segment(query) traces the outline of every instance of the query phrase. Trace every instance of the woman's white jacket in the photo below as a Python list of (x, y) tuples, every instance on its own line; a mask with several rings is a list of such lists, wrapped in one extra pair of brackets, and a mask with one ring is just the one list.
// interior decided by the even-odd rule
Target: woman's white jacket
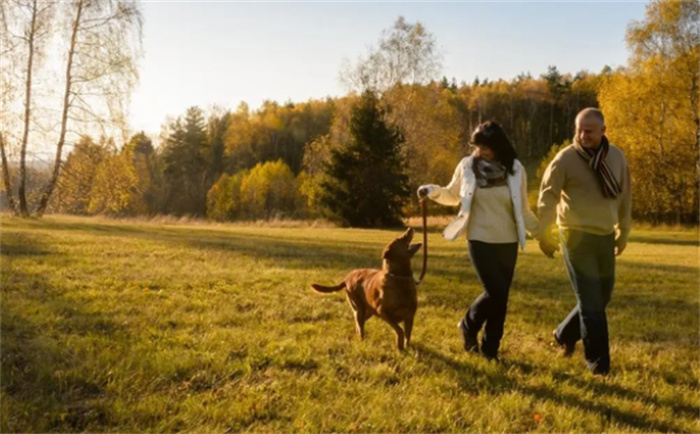
[[(460, 205), (460, 210), (457, 216), (443, 231), (443, 236), (450, 241), (454, 240), (467, 228), (472, 201), (477, 185), (476, 175), (473, 170), (473, 156), (466, 156), (457, 166), (451, 181), (447, 186), (443, 187), (436, 185), (427, 185), (429, 198), (443, 205), (452, 206)], [(507, 183), (513, 204), (514, 215), (520, 247), (524, 248), (526, 240), (526, 228), (532, 234), (537, 233), (538, 222), (537, 218), (529, 207), (527, 196), (527, 181), (526, 172), (522, 164), (516, 159), (513, 165), (514, 173), (507, 176)]]

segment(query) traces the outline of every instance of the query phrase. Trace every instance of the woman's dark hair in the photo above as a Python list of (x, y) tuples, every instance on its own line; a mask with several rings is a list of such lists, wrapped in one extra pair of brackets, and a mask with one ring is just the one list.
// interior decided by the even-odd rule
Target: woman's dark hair
[(502, 127), (498, 123), (491, 121), (487, 121), (480, 124), (471, 135), (470, 144), (487, 147), (494, 152), (496, 158), (506, 169), (510, 174), (514, 174), (514, 160), (518, 157), (514, 148)]

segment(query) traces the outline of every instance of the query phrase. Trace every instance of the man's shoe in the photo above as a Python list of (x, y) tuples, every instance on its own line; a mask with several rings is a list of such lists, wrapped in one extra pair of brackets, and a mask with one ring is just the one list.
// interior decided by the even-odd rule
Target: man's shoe
[(557, 331), (556, 329), (552, 331), (552, 335), (557, 345), (563, 348), (562, 356), (567, 357), (571, 357), (575, 351), (575, 349), (576, 343), (568, 344), (570, 343), (565, 343), (560, 341), (557, 335)]
[(594, 363), (594, 364), (587, 363), (588, 367), (591, 371), (594, 376), (600, 376), (604, 377), (608, 375), (609, 375), (609, 364), (605, 365), (602, 365), (598, 363)]
[(463, 319), (458, 323), (458, 327), (461, 333), (462, 338), (463, 342), (463, 347), (466, 352), (473, 353), (479, 353), (479, 349), (477, 337), (469, 334), (463, 324)]

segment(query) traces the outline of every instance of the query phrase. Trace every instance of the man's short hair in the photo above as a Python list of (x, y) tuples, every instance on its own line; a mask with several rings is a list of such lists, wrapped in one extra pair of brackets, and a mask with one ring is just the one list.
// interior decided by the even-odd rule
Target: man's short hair
[(577, 123), (580, 119), (587, 118), (594, 118), (600, 121), (601, 125), (605, 125), (605, 119), (603, 113), (597, 108), (589, 107), (582, 110), (577, 114), (576, 119)]

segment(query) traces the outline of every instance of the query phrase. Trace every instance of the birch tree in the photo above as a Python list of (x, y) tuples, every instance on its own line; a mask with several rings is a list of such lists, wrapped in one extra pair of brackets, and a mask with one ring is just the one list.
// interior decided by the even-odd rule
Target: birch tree
[(353, 66), (347, 60), (339, 79), (348, 90), (360, 93), (366, 90), (378, 92), (383, 92), (398, 84), (425, 84), (431, 80), (436, 78), (441, 68), (441, 54), (437, 48), (435, 36), (426, 30), (420, 22), (413, 24), (406, 21), (403, 16), (399, 16), (391, 28), (383, 31), (376, 46), (370, 49), (366, 57), (360, 57)]
[[(26, 157), (30, 131), (32, 127), (33, 92), (36, 68), (41, 67), (46, 55), (46, 49), (50, 40), (53, 18), (56, 8), (54, 3), (35, 0), (9, 0), (0, 4), (0, 15), (2, 22), (2, 36), (0, 44), (3, 48), (0, 52), (2, 69), (1, 89), (3, 93), (1, 114), (3, 119), (0, 135), (0, 148), (2, 156), (3, 180), (10, 205), (14, 212), (24, 217), (28, 217), (29, 213), (26, 194)], [(19, 171), (18, 204), (15, 204), (9, 174), (9, 167), (6, 150), (13, 139), (19, 143)]]
[[(126, 109), (130, 93), (137, 81), (137, 62), (141, 56), (142, 24), (141, 6), (138, 1), (115, 0), (77, 0), (69, 2), (52, 2), (36, 0), (12, 0), (2, 3), (2, 17), (4, 38), (1, 62), (3, 66), (3, 92), (6, 88), (12, 97), (7, 106), (10, 121), (2, 123), (3, 152), (18, 145), (20, 152), (20, 177), (18, 195), (19, 215), (27, 216), (32, 212), (39, 217), (43, 215), (56, 186), (60, 173), (63, 151), (66, 144), (78, 138), (77, 131), (86, 132), (125, 131)], [(32, 211), (22, 187), (26, 182), (24, 160), (30, 146), (53, 141), (53, 161), (49, 179), (41, 191)], [(7, 158), (3, 158), (3, 171), (7, 173)], [(58, 76), (52, 75), (57, 66), (62, 73)], [(18, 103), (18, 94), (23, 96), (23, 104)], [(45, 108), (39, 113), (35, 110), (40, 106)], [(46, 56), (49, 51), (60, 55)], [(34, 91), (37, 87), (44, 91), (38, 93)], [(14, 123), (13, 118), (22, 120)]]

